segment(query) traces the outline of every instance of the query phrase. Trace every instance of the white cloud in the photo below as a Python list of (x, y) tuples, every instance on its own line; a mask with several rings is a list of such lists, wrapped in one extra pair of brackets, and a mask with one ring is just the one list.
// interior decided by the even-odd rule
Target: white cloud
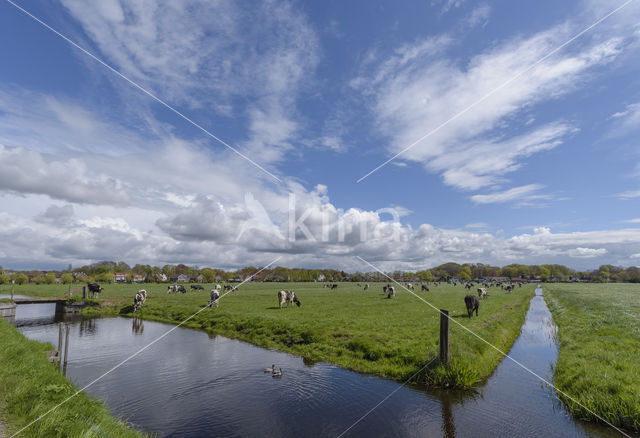
[(109, 204), (128, 204), (129, 197), (120, 180), (111, 177), (103, 173), (91, 171), (84, 161), (75, 158), (63, 159), (20, 148), (9, 148), (0, 144), (0, 191), (6, 191), (29, 194), (44, 194), (56, 199), (82, 203)]
[[(617, 57), (622, 50), (623, 40), (614, 37), (602, 39), (572, 50), (566, 49), (541, 62), (506, 86), (494, 92), (518, 73), (524, 71), (568, 39), (577, 26), (564, 24), (528, 37), (505, 41), (473, 57), (465, 64), (444, 55), (443, 50), (454, 43), (451, 37), (432, 38), (402, 47), (370, 74), (371, 66), (366, 66), (352, 84), (372, 99), (373, 114), (382, 133), (390, 139), (389, 154), (395, 154), (416, 143), (401, 155), (401, 159), (421, 162), (429, 172), (441, 174), (446, 184), (462, 189), (473, 190), (503, 182), (502, 178), (520, 167), (526, 157), (559, 146), (565, 137), (576, 129), (571, 124), (559, 121), (536, 127), (531, 125), (530, 130), (514, 134), (512, 126), (525, 127), (515, 119), (521, 115), (532, 118), (522, 111), (540, 103), (556, 99), (579, 88), (595, 68), (605, 65)], [(491, 92), (490, 97), (475, 105)], [(416, 142), (430, 132), (428, 137)]]
[(577, 247), (566, 252), (570, 257), (581, 258), (592, 258), (596, 257), (601, 256), (607, 253), (607, 250), (603, 248), (596, 249), (592, 248)]
[(489, 204), (493, 203), (518, 202), (534, 199), (543, 195), (536, 195), (534, 194), (544, 187), (536, 183), (523, 186), (517, 187), (504, 191), (481, 195), (473, 195), (470, 199), (477, 204)]
[(640, 197), (640, 190), (629, 190), (631, 191), (627, 191), (617, 194), (616, 196), (617, 198), (625, 200), (632, 199)]
[(185, 4), (178, 2), (160, 3), (152, 1), (111, 1), (100, 6), (76, 0), (61, 0), (68, 12), (74, 17), (105, 58), (124, 74), (148, 88), (168, 103), (189, 105), (193, 109), (212, 109), (223, 115), (246, 118), (249, 132), (246, 141), (240, 143), (251, 157), (260, 153), (262, 162), (278, 161), (289, 148), (299, 128), (295, 108), (298, 94), (311, 84), (319, 56), (318, 38), (304, 15), (288, 2), (259, 2), (241, 3), (196, 1)]
[(471, 27), (474, 27), (478, 25), (485, 26), (488, 22), (491, 11), (491, 7), (485, 3), (475, 7), (469, 16), (465, 21), (467, 25)]

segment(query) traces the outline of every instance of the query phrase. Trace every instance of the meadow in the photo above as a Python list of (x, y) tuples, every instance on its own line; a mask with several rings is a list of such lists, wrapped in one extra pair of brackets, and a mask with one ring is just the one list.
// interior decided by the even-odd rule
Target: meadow
[[(640, 431), (640, 284), (549, 284), (544, 286), (546, 300), (558, 327), (559, 355), (556, 366), (554, 383), (561, 389), (614, 425)], [(569, 399), (562, 398), (575, 417), (598, 421), (591, 413)]]
[[(0, 410), (2, 421), (8, 424), (8, 433), (15, 433), (75, 393), (77, 389), (45, 358), (45, 352), (54, 348), (50, 345), (27, 339), (7, 322), (0, 318), (0, 338), (2, 342), (0, 354)], [(143, 437), (141, 433), (129, 428), (125, 422), (114, 419), (104, 405), (98, 400), (81, 393), (32, 425), (19, 435), (27, 437), (120, 437), (124, 438)]]
[[(382, 283), (371, 283), (371, 288), (367, 291), (353, 283), (340, 283), (337, 290), (324, 289), (321, 283), (248, 283), (220, 299), (220, 308), (205, 309), (184, 325), (252, 343), (258, 346), (286, 351), (301, 356), (309, 362), (327, 362), (352, 370), (397, 380), (405, 380), (431, 361), (430, 365), (414, 381), (432, 386), (466, 388), (475, 386), (490, 376), (502, 358), (500, 354), (453, 322), (450, 323), (450, 346), (451, 360), (446, 367), (438, 363), (439, 341), (439, 312), (396, 285), (397, 298), (388, 299), (382, 294)], [(526, 285), (509, 294), (498, 288), (489, 288), (489, 298), (481, 301), (479, 317), (467, 318), (463, 297), (469, 293), (464, 287), (441, 284), (427, 292), (414, 292), (435, 307), (449, 310), (452, 318), (504, 351), (508, 351), (519, 334), (535, 285)], [(185, 294), (166, 294), (167, 284), (105, 284), (99, 300), (101, 307), (86, 311), (97, 316), (133, 315), (133, 297), (138, 289), (146, 288), (149, 298), (136, 317), (170, 323), (181, 322), (207, 305), (211, 285), (204, 285), (205, 291), (189, 291)], [(0, 293), (7, 293), (12, 286), (17, 294), (46, 297), (63, 296), (68, 286), (56, 285), (2, 285)], [(302, 307), (278, 309), (277, 290), (292, 289), (300, 299)]]

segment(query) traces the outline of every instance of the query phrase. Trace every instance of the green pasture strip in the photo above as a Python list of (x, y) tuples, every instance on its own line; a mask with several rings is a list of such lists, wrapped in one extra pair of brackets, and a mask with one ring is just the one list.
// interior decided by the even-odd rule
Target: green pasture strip
[[(51, 345), (28, 340), (11, 325), (0, 317), (0, 411), (3, 415), (2, 422), (6, 423), (9, 434), (15, 433), (54, 407), (77, 391), (73, 384), (64, 377), (53, 364), (49, 363), (45, 351), (52, 349)], [(84, 393), (80, 393), (20, 433), (21, 437), (142, 437), (142, 434), (128, 427), (126, 421), (114, 419), (100, 401), (89, 396)]]
[[(579, 284), (554, 284), (544, 285), (546, 299), (558, 329), (559, 355), (555, 370), (554, 382), (556, 386), (614, 425), (640, 432), (640, 284)], [(599, 421), (592, 413), (563, 396), (564, 401), (574, 417)]]

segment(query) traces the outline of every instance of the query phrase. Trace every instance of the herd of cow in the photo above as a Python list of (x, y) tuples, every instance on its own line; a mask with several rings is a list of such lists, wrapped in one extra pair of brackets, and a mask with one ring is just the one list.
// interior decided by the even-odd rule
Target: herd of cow
[[(523, 282), (513, 283), (490, 283), (484, 282), (482, 287), (477, 288), (477, 292), (478, 296), (472, 295), (468, 295), (464, 297), (465, 305), (470, 319), (475, 311), (477, 317), (478, 315), (480, 299), (486, 299), (489, 295), (487, 289), (492, 286), (498, 286), (508, 292), (513, 291), (515, 284), (522, 286)], [(225, 285), (216, 284), (210, 293), (210, 299), (207, 307), (218, 306), (222, 290), (230, 292), (239, 290), (237, 286)], [(301, 306), (301, 302), (294, 292), (289, 290), (280, 290), (278, 293), (278, 302), (280, 310), (286, 303), (286, 306), (293, 305)], [(143, 289), (137, 292), (134, 298), (134, 314), (145, 303), (147, 296), (147, 291)], [(186, 288), (182, 285), (175, 284), (168, 286), (167, 293), (186, 293)], [(97, 283), (88, 283), (88, 290), (94, 297), (104, 289)], [(383, 286), (383, 292), (389, 299), (396, 296), (395, 288), (389, 284)], [(334, 290), (338, 288), (338, 283), (325, 283), (322, 288), (328, 288)], [(190, 289), (196, 291), (205, 289), (201, 284), (190, 285)], [(465, 289), (470, 290), (476, 285), (472, 282), (465, 282)], [(368, 283), (363, 284), (357, 283), (357, 287), (363, 287), (364, 291), (370, 288)], [(410, 291), (414, 289), (414, 285), (410, 282), (405, 284), (406, 289)], [(421, 284), (421, 291), (430, 291), (428, 285)], [(434, 282), (433, 285), (438, 286), (440, 282)], [(448, 282), (456, 286), (456, 282)]]

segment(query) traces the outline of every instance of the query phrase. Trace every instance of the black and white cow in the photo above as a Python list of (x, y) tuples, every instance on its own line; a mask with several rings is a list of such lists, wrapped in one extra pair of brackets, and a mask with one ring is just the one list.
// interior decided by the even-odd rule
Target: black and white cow
[(330, 288), (331, 290), (336, 289), (338, 288), (338, 284), (335, 284), (335, 283), (331, 285)]
[(477, 290), (479, 299), (480, 298), (486, 298), (488, 295), (486, 288), (478, 288)]
[(97, 283), (88, 283), (87, 288), (88, 288), (89, 296), (92, 297), (97, 297), (98, 294), (103, 290), (101, 286)]
[(210, 300), (208, 304), (208, 307), (212, 307), (213, 303), (214, 304), (218, 307), (218, 303), (220, 296), (220, 289), (216, 288), (215, 288), (211, 290), (210, 295)]
[(138, 308), (142, 306), (145, 302), (147, 297), (147, 291), (143, 289), (137, 292), (134, 298), (134, 313), (137, 312)]
[(295, 303), (299, 308), (301, 305), (300, 301), (299, 301), (294, 292), (287, 290), (282, 290), (278, 292), (278, 296), (279, 306), (281, 310), (283, 306), (286, 302), (287, 307), (291, 304)]
[(467, 295), (464, 299), (469, 318), (471, 318), (474, 310), (475, 310), (476, 314), (478, 317), (479, 302), (478, 298), (476, 296), (472, 295)]
[(428, 293), (429, 289), (428, 286), (424, 285), (421, 286), (421, 291), (427, 291)]
[(395, 297), (396, 296), (394, 287), (392, 286), (386, 286), (385, 289), (386, 289), (385, 291), (387, 294), (387, 298)]
[(367, 290), (369, 289), (369, 285), (367, 282), (364, 286), (364, 289), (362, 290)]
[(190, 285), (190, 289), (193, 290), (204, 290), (203, 286), (201, 285)]

